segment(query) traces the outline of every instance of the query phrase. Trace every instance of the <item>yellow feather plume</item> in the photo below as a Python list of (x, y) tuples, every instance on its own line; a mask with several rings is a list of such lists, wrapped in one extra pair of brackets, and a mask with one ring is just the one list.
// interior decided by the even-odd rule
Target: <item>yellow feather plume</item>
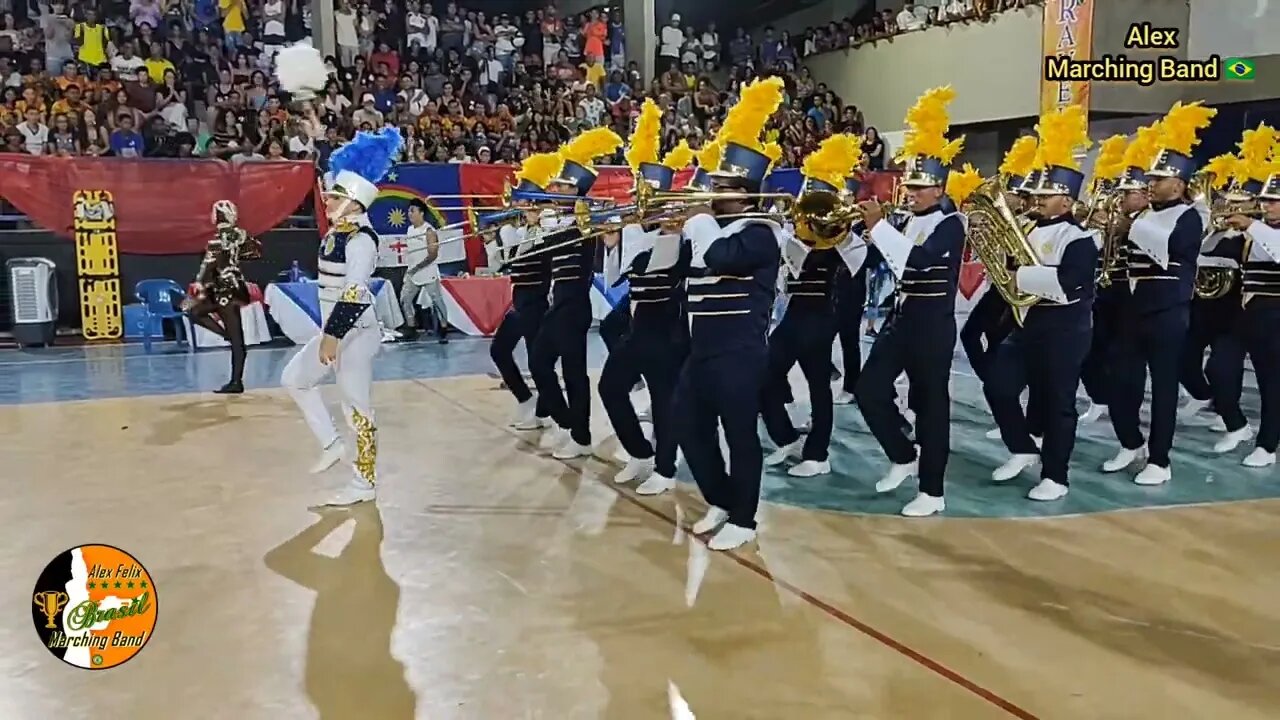
[(760, 151), (770, 159), (769, 171), (774, 168), (783, 155), (783, 149), (779, 143), (770, 141), (766, 143), (761, 147)]
[(1135, 139), (1131, 141), (1125, 151), (1124, 160), (1125, 167), (1136, 167), (1145, 170), (1149, 168), (1159, 152), (1158, 141), (1161, 133), (1159, 121), (1151, 126), (1141, 127), (1137, 130)]
[(1237, 176), (1241, 165), (1240, 161), (1235, 155), (1228, 153), (1213, 157), (1202, 170), (1210, 175), (1212, 188), (1219, 191), (1224, 188), (1233, 177)]
[(1119, 178), (1125, 168), (1124, 156), (1128, 144), (1127, 137), (1123, 135), (1114, 135), (1101, 142), (1098, 154), (1094, 164), (1093, 177), (1097, 180), (1113, 180)]
[(661, 129), (662, 111), (651, 98), (646, 98), (642, 106), (635, 129), (631, 136), (631, 144), (625, 154), (626, 161), (633, 171), (638, 172), (642, 163), (658, 163)]
[(1174, 151), (1189, 156), (1199, 141), (1197, 133), (1209, 125), (1211, 120), (1217, 113), (1216, 109), (1203, 106), (1199, 100), (1185, 105), (1177, 101), (1159, 124), (1161, 133), (1158, 143), (1160, 148)]
[(728, 111), (723, 125), (716, 138), (722, 145), (731, 142), (759, 151), (763, 148), (761, 137), (768, 119), (782, 103), (784, 92), (784, 81), (778, 77), (770, 77), (757, 80), (743, 87), (738, 102)]
[(935, 157), (948, 165), (963, 148), (964, 137), (948, 142), (946, 135), (949, 128), (949, 116), (946, 107), (957, 95), (950, 85), (927, 90), (908, 111), (905, 120), (907, 127), (903, 145), (898, 155), (899, 160), (915, 156)]
[(698, 168), (708, 171), (712, 171), (719, 167), (723, 152), (723, 147), (719, 139), (705, 142), (701, 150), (696, 153), (697, 164)]
[(1277, 141), (1277, 131), (1263, 123), (1257, 129), (1244, 131), (1239, 147), (1239, 162), (1235, 168), (1235, 178), (1242, 183), (1251, 180), (1262, 182), (1273, 172), (1271, 156)]
[(680, 170), (689, 166), (694, 158), (694, 151), (689, 145), (687, 141), (682, 139), (674, 148), (665, 155), (661, 161), (663, 165), (674, 170)]
[(997, 171), (1002, 175), (1024, 177), (1032, 170), (1038, 146), (1038, 137), (1027, 135), (1017, 138), (1005, 156)]
[(984, 181), (978, 171), (970, 163), (965, 163), (961, 171), (949, 173), (945, 189), (946, 193), (959, 208), (967, 199)]
[(555, 152), (535, 154), (523, 161), (519, 169), (514, 175), (517, 182), (527, 180), (542, 188), (547, 187), (550, 181), (560, 173), (563, 165), (563, 159), (560, 154)]
[(804, 159), (801, 170), (804, 176), (824, 182), (837, 188), (843, 188), (846, 179), (857, 166), (861, 158), (861, 149), (860, 138), (847, 134), (835, 134), (822, 141), (818, 149), (811, 153)]
[(621, 137), (611, 129), (602, 127), (586, 131), (564, 145), (560, 149), (561, 156), (567, 161), (572, 161), (590, 168), (594, 159), (601, 156), (612, 155), (623, 143)]
[(1078, 105), (1070, 105), (1041, 117), (1036, 126), (1040, 139), (1039, 148), (1042, 159), (1046, 167), (1051, 166), (1080, 170), (1080, 162), (1076, 153), (1081, 153), (1092, 144), (1088, 137), (1088, 120), (1083, 108)]

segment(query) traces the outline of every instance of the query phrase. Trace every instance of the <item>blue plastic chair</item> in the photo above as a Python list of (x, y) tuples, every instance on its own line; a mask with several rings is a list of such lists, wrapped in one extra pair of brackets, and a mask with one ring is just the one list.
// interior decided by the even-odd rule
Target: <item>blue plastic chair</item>
[(177, 305), (186, 297), (186, 291), (176, 282), (170, 279), (147, 279), (137, 283), (135, 287), (135, 295), (144, 308), (146, 315), (146, 321), (143, 326), (142, 338), (145, 352), (149, 354), (152, 346), (151, 329), (151, 319), (172, 320), (180, 331), (175, 332), (180, 342), (185, 342), (190, 353), (195, 351), (190, 320), (186, 313), (178, 309)]

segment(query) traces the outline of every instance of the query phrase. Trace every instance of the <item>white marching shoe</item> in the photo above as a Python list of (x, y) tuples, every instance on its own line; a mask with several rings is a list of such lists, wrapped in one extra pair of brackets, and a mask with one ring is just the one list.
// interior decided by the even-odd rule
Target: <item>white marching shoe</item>
[(727, 521), (728, 516), (728, 512), (721, 508), (714, 506), (710, 506), (704, 516), (693, 525), (691, 529), (694, 534), (705, 534), (717, 529)]
[(358, 478), (352, 477), (349, 482), (322, 505), (324, 507), (346, 507), (377, 499), (374, 485)]
[(779, 465), (789, 460), (801, 458), (805, 438), (801, 437), (793, 442), (784, 446), (778, 448), (764, 459), (764, 464), (767, 468)]
[(625, 484), (642, 477), (646, 477), (653, 472), (655, 464), (655, 459), (651, 457), (642, 459), (636, 458), (630, 458), (623, 469), (614, 476), (613, 481), (618, 484)]
[(708, 542), (707, 547), (714, 551), (722, 551), (733, 550), (755, 540), (756, 536), (756, 530), (742, 527), (729, 523), (725, 523)]
[(997, 440), (1001, 439), (1001, 430), (997, 427), (989, 430), (984, 434), (987, 439)]
[(527, 400), (518, 404), (509, 425), (520, 428), (533, 422), (536, 418), (536, 411), (537, 395), (535, 394)]
[(795, 477), (812, 477), (825, 474), (829, 474), (831, 470), (830, 462), (826, 460), (821, 461), (815, 460), (805, 460), (800, 463), (792, 467), (788, 471), (788, 475)]
[(879, 493), (885, 493), (890, 492), (898, 488), (903, 482), (917, 474), (918, 470), (918, 460), (905, 464), (893, 464), (884, 477), (876, 483), (875, 490)]
[(552, 457), (561, 460), (568, 460), (588, 456), (592, 454), (592, 446), (581, 444), (570, 438), (563, 444), (552, 452)]
[(1215, 444), (1213, 448), (1214, 452), (1220, 454), (1230, 452), (1234, 450), (1242, 443), (1253, 438), (1254, 435), (1252, 427), (1246, 424), (1246, 425), (1237, 430), (1228, 432), (1219, 440)]
[(675, 485), (675, 479), (666, 477), (655, 471), (647, 477), (647, 479), (636, 488), (636, 494), (645, 496), (659, 495), (673, 489)]
[(853, 404), (855, 399), (852, 393), (844, 390), (840, 390), (833, 394), (833, 405), (849, 405)]
[(1094, 422), (1101, 418), (1106, 410), (1106, 406), (1095, 403), (1091, 401), (1089, 406), (1083, 414), (1081, 414), (1078, 420), (1078, 424), (1086, 424)]
[(1038, 464), (1040, 459), (1036, 454), (1021, 454), (1013, 454), (1006, 462), (992, 472), (992, 480), (996, 482), (1004, 482), (1015, 478), (1025, 470)]
[(1242, 465), (1247, 467), (1260, 468), (1271, 466), (1276, 463), (1276, 453), (1266, 451), (1258, 446), (1242, 461)]
[(925, 517), (940, 513), (945, 510), (945, 502), (943, 497), (936, 497), (920, 492), (915, 498), (903, 507), (901, 514), (906, 517)]
[(538, 446), (540, 450), (553, 450), (560, 447), (569, 441), (569, 432), (557, 426), (551, 426), (546, 428), (540, 437)]
[(1045, 478), (1037, 485), (1029, 491), (1027, 497), (1032, 500), (1041, 501), (1051, 501), (1060, 499), (1066, 496), (1069, 490), (1069, 486), (1060, 484), (1050, 479)]
[(1121, 448), (1114, 457), (1104, 462), (1100, 470), (1105, 473), (1111, 473), (1118, 472), (1127, 468), (1136, 462), (1145, 457), (1145, 448), (1131, 449)]
[(513, 425), (514, 429), (525, 431), (549, 428), (552, 424), (550, 419), (535, 416), (526, 420), (517, 423)]
[(1228, 432), (1225, 421), (1220, 416), (1213, 419), (1209, 426), (1212, 431), (1223, 433)]
[(343, 459), (345, 448), (341, 439), (336, 439), (321, 451), (321, 455), (311, 467), (309, 471), (310, 474), (319, 474), (324, 472)]
[(1184, 420), (1194, 417), (1202, 411), (1209, 408), (1212, 404), (1212, 400), (1198, 400), (1191, 397), (1187, 403), (1177, 410), (1177, 419)]
[(1155, 486), (1163, 484), (1167, 482), (1171, 479), (1171, 469), (1148, 463), (1132, 480), (1136, 484), (1146, 486)]

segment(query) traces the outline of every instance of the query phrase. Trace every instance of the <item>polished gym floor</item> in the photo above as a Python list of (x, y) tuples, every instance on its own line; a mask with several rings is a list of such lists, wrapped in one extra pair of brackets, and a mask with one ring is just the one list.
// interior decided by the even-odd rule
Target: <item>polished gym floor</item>
[[(766, 478), (759, 544), (728, 554), (712, 553), (685, 529), (705, 508), (691, 484), (654, 499), (613, 484), (615, 445), (598, 405), (593, 415), (601, 459), (560, 462), (536, 451), (536, 437), (505, 427), (512, 401), (489, 372), (485, 340), (390, 345), (379, 360), (375, 402), (380, 433), (382, 491), (377, 506), (317, 513), (307, 509), (345, 479), (341, 469), (310, 477), (316, 447), (277, 379), (294, 348), (254, 349), (248, 356), (250, 393), (229, 399), (207, 393), (225, 381), (226, 353), (161, 348), (149, 356), (133, 346), (0, 352), (0, 466), (7, 483), (0, 518), (0, 574), (10, 586), (11, 611), (0, 618), (0, 719), (281, 720), (743, 719), (1202, 718), (1245, 720), (1280, 717), (1280, 469), (1247, 470), (1237, 464), (1247, 449), (1215, 458), (1204, 421), (1179, 426), (1171, 485), (1145, 489), (1093, 469), (1115, 449), (1106, 418), (1082, 428), (1071, 495), (1057, 504), (1025, 501), (1031, 478), (996, 487), (988, 474), (1004, 458), (975, 380), (956, 359), (947, 516), (915, 521), (895, 516), (912, 488), (879, 498), (870, 487), (887, 465), (854, 407), (838, 408), (832, 475), (805, 480), (772, 471)], [(40, 569), (56, 554), (84, 542), (113, 544), (137, 556), (155, 580), (159, 614), (154, 638), (137, 657), (117, 668), (92, 672), (65, 665), (42, 648), (25, 608)], [(1249, 388), (1246, 412), (1257, 418), (1257, 392)]]

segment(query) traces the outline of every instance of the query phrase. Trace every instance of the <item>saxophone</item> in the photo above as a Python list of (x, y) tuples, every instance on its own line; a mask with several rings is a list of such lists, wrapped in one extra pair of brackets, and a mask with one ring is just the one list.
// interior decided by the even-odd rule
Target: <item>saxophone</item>
[(1037, 296), (1017, 290), (1016, 268), (1038, 265), (1039, 261), (1027, 238), (1027, 232), (1008, 206), (1003, 196), (1004, 181), (998, 175), (983, 182), (965, 202), (963, 209), (968, 219), (968, 240), (984, 266), (992, 286), (1013, 309), (1015, 319), (1021, 325), (1026, 310), (1040, 300)]

